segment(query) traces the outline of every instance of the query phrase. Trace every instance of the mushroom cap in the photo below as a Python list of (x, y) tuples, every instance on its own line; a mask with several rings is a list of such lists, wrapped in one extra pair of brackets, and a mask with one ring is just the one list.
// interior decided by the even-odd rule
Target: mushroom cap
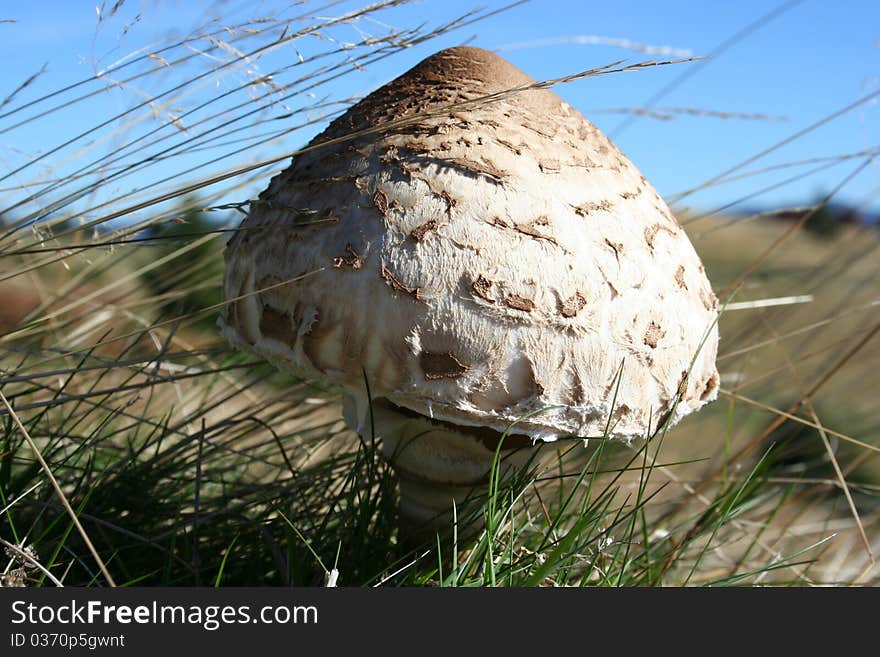
[(535, 81), (498, 55), (477, 48), (458, 47), (438, 52), (356, 104), (310, 143), (259, 197), (226, 250), (225, 309), (219, 324), (229, 340), (294, 373), (342, 385), (357, 403), (348, 417), (357, 425), (366, 417), (365, 378), (372, 396), (441, 421), (505, 431), (516, 420), (516, 433), (548, 441), (560, 436), (598, 436), (632, 439), (697, 409), (717, 396), (717, 302), (701, 263), (685, 233), (655, 190), (624, 155), (589, 121), (550, 90), (541, 88), (500, 93)]

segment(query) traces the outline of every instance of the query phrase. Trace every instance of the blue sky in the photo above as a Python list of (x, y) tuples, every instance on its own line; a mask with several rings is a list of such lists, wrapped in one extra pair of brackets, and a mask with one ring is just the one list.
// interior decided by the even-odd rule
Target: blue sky
[[(582, 80), (558, 87), (556, 91), (606, 132), (667, 198), (694, 187), (866, 95), (880, 90), (880, 2), (869, 0), (803, 0), (742, 39), (708, 63), (679, 65)], [(397, 55), (333, 83), (320, 92), (337, 98), (369, 92), (439, 48), (465, 42), (496, 50), (537, 79), (553, 78), (624, 59), (629, 63), (664, 57), (620, 46), (620, 41), (673, 48), (676, 54), (708, 55), (740, 30), (784, 3), (758, 0), (687, 2), (681, 0), (596, 2), (536, 0)], [(288, 10), (291, 3), (246, 1), (202, 2), (130, 0), (96, 32), (95, 2), (48, 0), (0, 5), (0, 18), (17, 21), (0, 23), (0, 101), (46, 62), (48, 71), (20, 93), (4, 110), (92, 73), (95, 60), (101, 67), (136, 49), (219, 13), (227, 21)], [(742, 170), (808, 159), (842, 155), (880, 147), (880, 105), (875, 98)], [(53, 117), (0, 135), (0, 168), (13, 167), (130, 104), (119, 92), (108, 92)], [(748, 200), (748, 206), (773, 207), (804, 204), (834, 187), (863, 160), (852, 159)], [(683, 200), (681, 204), (709, 211), (808, 170), (800, 166), (708, 188)], [(426, 0), (382, 13), (382, 22), (399, 27), (446, 20), (475, 6), (502, 7), (497, 1)], [(610, 110), (641, 107), (658, 92), (684, 73), (688, 68), (699, 67), (655, 106), (659, 110), (686, 108), (775, 117), (771, 120), (720, 119), (708, 116), (677, 115), (671, 121), (642, 118), (622, 126), (627, 116)], [(880, 210), (880, 164), (872, 163), (842, 189), (839, 199)], [(318, 124), (261, 150), (259, 156), (277, 155), (301, 145), (322, 126)], [(348, 2), (321, 12), (326, 17), (363, 4)], [(385, 25), (368, 21), (358, 28), (382, 32)], [(336, 38), (357, 38), (357, 28), (348, 27)], [(14, 177), (19, 184), (27, 181), (24, 174)], [(124, 27), (140, 16), (122, 37)]]

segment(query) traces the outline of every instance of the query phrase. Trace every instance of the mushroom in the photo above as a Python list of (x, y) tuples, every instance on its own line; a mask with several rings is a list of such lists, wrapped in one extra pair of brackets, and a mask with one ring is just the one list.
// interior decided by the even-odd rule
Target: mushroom
[(500, 440), (507, 473), (535, 456), (532, 448), (565, 437), (603, 436), (628, 441), (676, 422), (717, 396), (717, 302), (703, 267), (688, 238), (660, 196), (625, 156), (576, 110), (498, 55), (471, 46), (439, 51), (353, 106), (310, 143), (258, 198), (226, 250), (225, 307), (219, 325), (229, 341), (297, 375), (325, 380), (342, 387), (345, 421), (361, 434), (373, 423), (384, 453), (399, 475), (401, 519), (438, 528), (448, 524), (451, 507), (483, 490)]

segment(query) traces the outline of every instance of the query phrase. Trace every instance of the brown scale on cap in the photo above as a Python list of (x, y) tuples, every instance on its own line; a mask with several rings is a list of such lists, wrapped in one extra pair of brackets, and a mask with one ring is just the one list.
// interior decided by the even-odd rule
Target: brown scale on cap
[(489, 294), (494, 282), (482, 275), (480, 275), (472, 282), (472, 290), (477, 296), (490, 303), (494, 304), (497, 301)]
[(607, 212), (613, 209), (614, 205), (611, 201), (606, 199), (598, 202), (589, 202), (575, 207), (575, 211), (581, 216), (586, 217), (597, 212)]
[(535, 303), (531, 300), (515, 294), (508, 295), (504, 302), (508, 307), (525, 312), (531, 312), (535, 307)]
[(542, 216), (526, 224), (517, 224), (513, 229), (520, 233), (536, 239), (544, 240), (558, 247), (559, 245), (558, 241), (551, 235), (545, 234), (547, 233), (551, 223), (548, 217)]
[(420, 355), (419, 362), (427, 380), (432, 380), (454, 378), (458, 378), (467, 372), (469, 367), (463, 363), (453, 353), (432, 353), (424, 351)]
[(684, 278), (685, 270), (684, 266), (680, 265), (676, 271), (674, 278), (676, 284), (681, 288), (688, 289)]
[(571, 297), (567, 299), (561, 304), (560, 313), (563, 317), (568, 318), (575, 317), (578, 313), (587, 303), (585, 298), (579, 291)]
[(417, 242), (423, 240), (428, 233), (434, 230), (438, 225), (438, 221), (431, 219), (413, 229), (409, 234), (411, 238)]
[(649, 248), (653, 250), (655, 238), (660, 231), (664, 231), (675, 237), (676, 232), (668, 227), (659, 223), (655, 223), (645, 228), (644, 233), (645, 241)]
[(700, 298), (704, 306), (707, 311), (712, 311), (717, 309), (718, 301), (716, 295), (710, 290), (712, 289), (701, 288), (700, 293)]
[(717, 373), (713, 373), (706, 382), (701, 395), (701, 399), (707, 399), (716, 393), (720, 383), (720, 378)]
[(658, 341), (665, 336), (665, 333), (657, 322), (651, 321), (646, 330), (643, 340), (644, 344), (653, 349), (657, 347)]
[(417, 300), (421, 300), (421, 289), (418, 287), (410, 287), (401, 282), (398, 277), (383, 265), (381, 269), (381, 276), (393, 289), (406, 294)]
[(389, 207), (389, 203), (387, 195), (381, 190), (377, 190), (373, 197), (373, 203), (378, 211), (383, 215), (387, 214)]

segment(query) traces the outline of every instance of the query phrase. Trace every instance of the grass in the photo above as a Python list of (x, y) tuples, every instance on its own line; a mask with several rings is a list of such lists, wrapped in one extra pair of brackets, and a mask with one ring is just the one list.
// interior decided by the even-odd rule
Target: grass
[[(7, 554), (3, 585), (167, 586), (320, 585), (337, 576), (340, 585), (516, 586), (837, 585), (878, 583), (874, 554), (880, 546), (880, 434), (870, 382), (878, 364), (878, 235), (866, 228), (848, 226), (833, 236), (815, 236), (768, 217), (743, 220), (679, 213), (718, 290), (736, 288), (735, 302), (797, 296), (810, 301), (730, 310), (720, 318), (723, 399), (651, 441), (626, 446), (606, 441), (563, 441), (549, 461), (505, 481), (493, 477), (486, 498), (484, 531), (471, 537), (453, 527), (451, 538), (409, 546), (398, 539), (396, 480), (371, 436), (356, 436), (343, 426), (337, 391), (310, 382), (296, 381), (248, 355), (231, 352), (212, 328), (218, 307), (222, 244), (240, 218), (242, 196), (265, 185), (269, 165), (286, 160), (297, 132), (344, 108), (344, 100), (317, 97), (327, 82), (414, 44), (490, 16), (474, 14), (416, 30), (377, 29), (386, 2), (338, 20), (317, 9), (200, 28), (66, 89), (25, 100), (28, 84), (0, 110), (6, 130), (39, 127), (103, 93), (117, 94), (128, 110), (79, 134), (59, 135), (59, 148), (21, 161), (3, 182), (3, 225), (0, 231), (0, 391), (8, 402), (0, 410), (0, 536)], [(310, 37), (294, 64), (275, 52)], [(199, 87), (207, 79), (221, 81), (222, 94)], [(361, 40), (348, 42), (354, 24)], [(115, 144), (104, 154), (101, 139)]]

